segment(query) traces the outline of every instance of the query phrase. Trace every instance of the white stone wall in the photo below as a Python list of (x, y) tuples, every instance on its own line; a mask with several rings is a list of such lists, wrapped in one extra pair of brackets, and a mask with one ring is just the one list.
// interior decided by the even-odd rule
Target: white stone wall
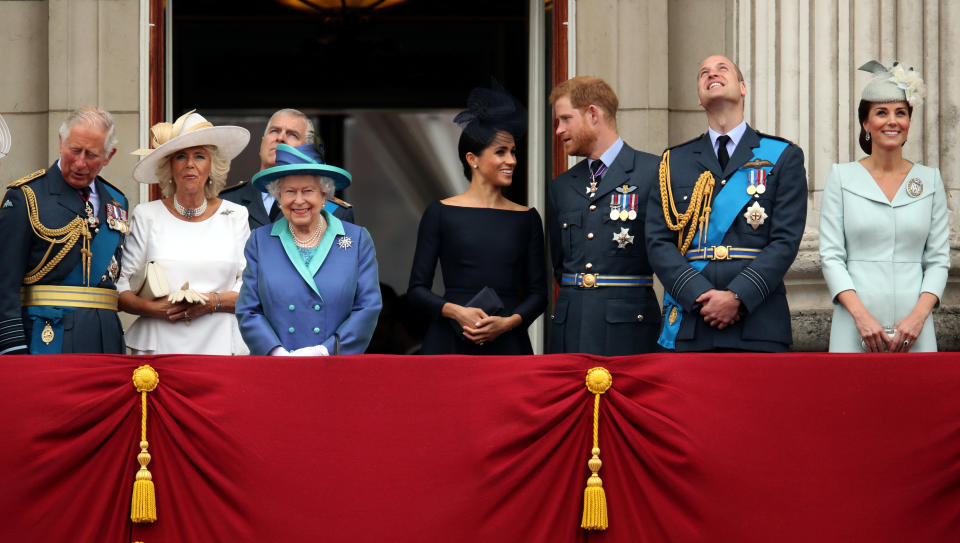
[(58, 126), (72, 109), (85, 105), (98, 105), (110, 111), (115, 117), (119, 142), (118, 153), (102, 173), (107, 180), (121, 188), (134, 205), (139, 199), (139, 185), (132, 180), (131, 173), (137, 159), (129, 153), (139, 147), (139, 2), (132, 0), (58, 0), (40, 1), (0, 0), (0, 98), (0, 112), (10, 127), (14, 142), (10, 154), (0, 162), (0, 188), (22, 176), (40, 168), (47, 168), (58, 156)]

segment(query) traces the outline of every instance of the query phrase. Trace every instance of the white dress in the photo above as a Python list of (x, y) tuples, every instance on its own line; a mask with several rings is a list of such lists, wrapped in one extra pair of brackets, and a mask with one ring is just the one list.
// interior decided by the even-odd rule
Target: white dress
[[(189, 222), (176, 218), (161, 201), (156, 200), (135, 206), (132, 215), (131, 233), (126, 237), (123, 254), (121, 275), (117, 283), (118, 292), (130, 290), (130, 275), (153, 260), (164, 270), (172, 291), (178, 288), (188, 281), (191, 288), (201, 293), (232, 291), (239, 292), (245, 263), (243, 251), (249, 234), (248, 213), (245, 207), (223, 199), (218, 210), (205, 221)], [(136, 351), (157, 354), (173, 354), (247, 355), (249, 351), (241, 338), (236, 317), (233, 313), (218, 312), (198, 316), (188, 324), (182, 320), (174, 322), (140, 316), (125, 333), (126, 345)]]

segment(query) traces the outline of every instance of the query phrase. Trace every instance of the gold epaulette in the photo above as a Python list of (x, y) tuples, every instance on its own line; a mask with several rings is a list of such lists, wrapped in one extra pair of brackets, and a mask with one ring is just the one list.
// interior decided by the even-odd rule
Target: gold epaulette
[(46, 169), (40, 169), (11, 183), (8, 187), (18, 187), (27, 183), (42, 176), (46, 173)]
[(334, 203), (344, 208), (349, 208), (347, 209), (354, 207), (349, 203), (345, 201), (334, 196), (330, 198)]

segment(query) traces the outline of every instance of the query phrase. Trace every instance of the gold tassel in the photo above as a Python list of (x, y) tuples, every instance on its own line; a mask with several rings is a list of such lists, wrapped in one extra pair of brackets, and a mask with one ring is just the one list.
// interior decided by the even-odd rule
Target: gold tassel
[(137, 457), (140, 467), (137, 473), (133, 488), (131, 507), (131, 520), (135, 523), (154, 523), (157, 519), (155, 488), (151, 474), (147, 467), (151, 459), (148, 449), (147, 432), (147, 393), (155, 390), (159, 383), (159, 376), (155, 369), (148, 365), (137, 367), (133, 374), (133, 381), (137, 391), (141, 394), (141, 437), (140, 446), (141, 450)]
[(593, 433), (593, 447), (591, 451), (592, 456), (588, 462), (588, 467), (591, 473), (584, 491), (584, 501), (581, 528), (588, 530), (596, 530), (600, 531), (608, 529), (608, 520), (606, 498), (601, 479), (598, 474), (602, 466), (600, 458), (599, 439), (599, 420), (600, 398), (612, 385), (612, 376), (609, 371), (602, 367), (596, 367), (589, 370), (586, 377), (586, 386), (590, 392), (594, 394)]

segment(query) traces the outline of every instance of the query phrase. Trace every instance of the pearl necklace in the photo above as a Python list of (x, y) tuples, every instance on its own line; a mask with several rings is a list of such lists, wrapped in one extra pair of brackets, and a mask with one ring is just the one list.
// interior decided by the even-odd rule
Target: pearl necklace
[(178, 213), (186, 218), (192, 218), (200, 216), (207, 210), (207, 202), (205, 198), (201, 205), (195, 208), (187, 208), (178, 202), (175, 194), (173, 197), (173, 201), (175, 209)]
[(320, 215), (320, 223), (316, 229), (307, 240), (301, 241), (297, 236), (292, 224), (288, 222), (288, 227), (290, 232), (297, 247), (304, 249), (310, 249), (316, 247), (319, 243), (325, 230), (326, 224), (324, 218)]

